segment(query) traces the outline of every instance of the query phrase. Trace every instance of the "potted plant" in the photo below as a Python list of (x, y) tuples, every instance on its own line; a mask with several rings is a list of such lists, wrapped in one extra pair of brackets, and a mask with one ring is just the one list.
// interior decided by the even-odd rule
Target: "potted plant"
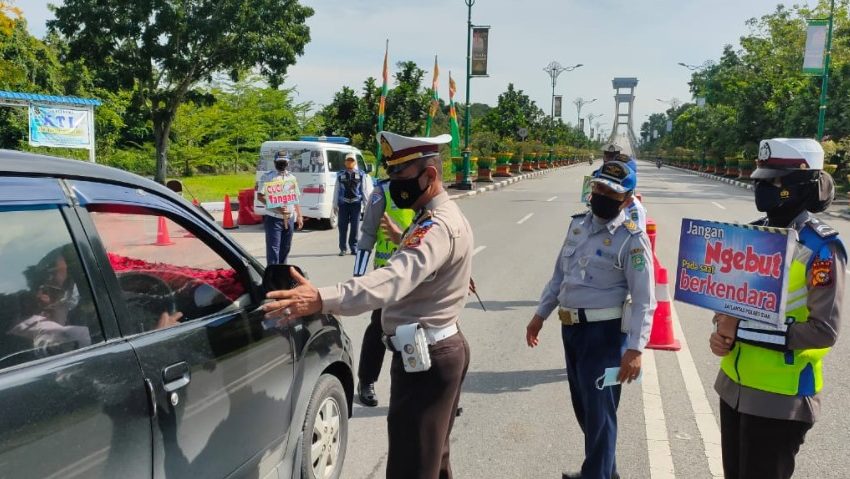
[(525, 150), (523, 166), (522, 170), (528, 172), (535, 171), (536, 160), (537, 158), (536, 145), (530, 142)]
[(509, 177), (513, 175), (510, 172), (510, 164), (514, 154), (511, 150), (513, 145), (501, 141), (497, 141), (496, 158), (496, 172), (492, 175), (495, 177)]
[(477, 163), (478, 167), (478, 172), (477, 181), (482, 182), (493, 182), (491, 170), (492, 166), (496, 161), (494, 155), (498, 149), (498, 137), (493, 133), (487, 131), (476, 133), (473, 138), (473, 152), (477, 155), (478, 159)]
[(513, 155), (510, 160), (510, 173), (517, 174), (521, 172), (522, 166), (524, 160), (526, 145), (524, 142), (516, 142), (514, 145)]

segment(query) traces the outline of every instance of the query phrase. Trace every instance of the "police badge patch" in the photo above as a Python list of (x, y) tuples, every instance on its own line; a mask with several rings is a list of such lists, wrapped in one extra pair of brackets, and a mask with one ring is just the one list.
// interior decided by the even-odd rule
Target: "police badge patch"
[(640, 272), (644, 271), (646, 264), (646, 260), (644, 255), (642, 252), (638, 254), (631, 254), (631, 261), (633, 269)]
[(431, 221), (427, 221), (418, 227), (406, 238), (404, 242), (403, 247), (410, 248), (416, 248), (420, 245), (422, 240), (428, 232), (433, 226), (434, 223)]
[(831, 257), (827, 259), (818, 259), (813, 262), (811, 271), (812, 279), (811, 278), (812, 287), (824, 287), (832, 285), (833, 281), (832, 274), (832, 269), (833, 261)]

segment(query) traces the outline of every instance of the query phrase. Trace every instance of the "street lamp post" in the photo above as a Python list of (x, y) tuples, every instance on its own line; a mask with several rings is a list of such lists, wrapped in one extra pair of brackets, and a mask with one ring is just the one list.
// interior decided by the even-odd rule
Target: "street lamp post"
[(556, 61), (552, 61), (548, 66), (543, 69), (543, 71), (547, 72), (551, 78), (552, 84), (551, 109), (551, 116), (554, 121), (554, 109), (555, 89), (557, 77), (564, 71), (572, 71), (584, 65), (580, 63), (570, 67), (564, 67)]
[(584, 105), (590, 104), (598, 100), (595, 98), (586, 102), (583, 98), (579, 97), (574, 100), (574, 104), (577, 108), (577, 123), (576, 127), (579, 128), (581, 121), (581, 110)]
[[(605, 115), (603, 114), (595, 114), (591, 113), (587, 115), (588, 121), (588, 125), (591, 129), (593, 126), (593, 121), (596, 119), (600, 118)], [(592, 135), (591, 136), (590, 140), (593, 140)]]
[(463, 0), (468, 8), (468, 25), (466, 69), (466, 91), (465, 114), (464, 143), (464, 148), (462, 152), (462, 165), (463, 173), (461, 182), (455, 185), (456, 188), (463, 190), (471, 190), (473, 187), (471, 179), (471, 163), (470, 158), (471, 154), (470, 147), (470, 125), (471, 119), (470, 104), (471, 66), (471, 49), (472, 27), (471, 17), (472, 7), (475, 3), (475, 0)]

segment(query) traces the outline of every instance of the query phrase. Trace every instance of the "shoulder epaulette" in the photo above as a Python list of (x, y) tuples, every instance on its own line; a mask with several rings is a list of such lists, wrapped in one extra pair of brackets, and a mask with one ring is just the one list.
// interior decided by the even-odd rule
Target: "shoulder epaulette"
[(572, 215), (571, 218), (578, 218), (586, 216), (589, 212), (589, 210), (586, 210), (586, 211)]
[(637, 223), (629, 219), (628, 219), (623, 222), (623, 226), (628, 230), (630, 234), (635, 235), (640, 233), (641, 231)]
[(807, 222), (807, 226), (811, 227), (820, 237), (825, 238), (833, 237), (838, 235), (838, 231), (837, 231), (826, 223), (824, 223), (815, 217), (811, 217)]

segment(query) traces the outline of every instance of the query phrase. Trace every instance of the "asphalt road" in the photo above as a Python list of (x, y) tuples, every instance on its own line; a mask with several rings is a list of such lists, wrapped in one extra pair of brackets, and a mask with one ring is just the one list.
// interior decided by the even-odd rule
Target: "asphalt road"
[[(593, 168), (584, 164), (459, 201), (474, 230), (476, 249), (473, 274), (488, 311), (484, 312), (473, 299), (468, 303), (460, 323), (471, 346), (471, 362), (461, 402), (465, 413), (456, 421), (452, 438), (452, 464), (457, 478), (493, 478), (560, 477), (561, 471), (579, 469), (583, 456), (583, 439), (569, 404), (559, 324), (555, 318), (546, 322), (540, 347), (530, 350), (524, 343), (525, 326), (533, 313), (542, 287), (548, 280), (571, 215), (584, 209), (579, 202), (581, 179)], [(719, 360), (708, 351), (711, 312), (676, 302), (675, 322), (684, 347), (680, 352), (655, 351), (644, 355), (645, 376), (642, 384), (624, 386), (619, 416), (618, 467), (623, 478), (722, 477), (719, 461), (718, 399), (713, 387)], [(758, 217), (749, 191), (641, 161), (638, 186), (650, 215), (658, 224), (657, 254), (663, 265), (673, 271), (682, 217), (744, 222)], [(850, 475), (850, 447), (847, 443), (850, 418), (842, 405), (850, 404), (849, 340), (845, 334), (826, 360), (822, 418), (810, 432), (798, 458), (797, 477), (842, 478)], [(386, 409), (389, 387), (389, 376), (383, 373), (377, 387), (381, 405), (369, 409), (356, 405), (350, 425), (348, 450), (342, 477), (354, 479), (383, 478), (386, 458)], [(337, 231), (306, 231), (297, 233), (289, 262), (301, 265), (318, 286), (350, 278), (353, 256), (337, 257)], [(264, 253), (261, 228), (244, 227), (232, 233), (260, 258)], [(343, 318), (347, 332), (358, 346), (369, 316)], [(850, 239), (850, 222), (828, 216), (824, 219)]]

